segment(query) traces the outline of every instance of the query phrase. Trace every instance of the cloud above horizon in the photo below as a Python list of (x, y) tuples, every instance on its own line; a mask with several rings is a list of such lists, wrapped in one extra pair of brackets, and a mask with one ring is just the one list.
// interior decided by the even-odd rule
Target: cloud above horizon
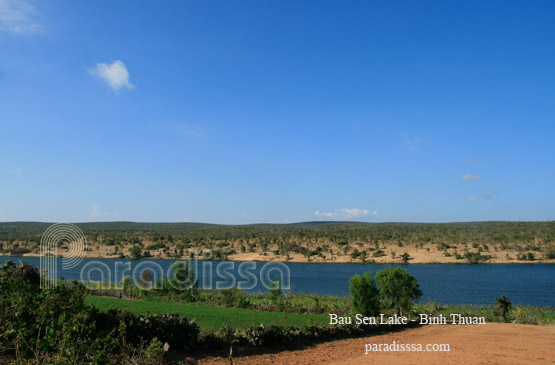
[(19, 169), (11, 169), (3, 170), (3, 173), (7, 175), (16, 176), (20, 177), (23, 173), (23, 170), (18, 168)]
[(461, 177), (461, 180), (467, 182), (481, 180), (482, 178), (481, 176), (473, 174), (466, 174)]
[(369, 211), (368, 209), (350, 208), (341, 208), (333, 212), (325, 212), (315, 211), (314, 215), (318, 217), (330, 218), (337, 219), (349, 219), (362, 217), (367, 216), (376, 216), (379, 214), (375, 211)]
[(89, 70), (89, 73), (94, 76), (106, 83), (111, 87), (113, 91), (118, 91), (123, 88), (132, 89), (135, 87), (130, 81), (129, 78), (130, 78), (129, 73), (124, 63), (120, 60), (115, 60), (111, 64), (103, 63), (97, 63), (95, 67)]
[(0, 0), (0, 32), (16, 34), (29, 34), (38, 32), (42, 30), (42, 26), (38, 23), (37, 18), (38, 15), (35, 9), (28, 1), (22, 0)]
[(473, 196), (469, 196), (465, 201), (465, 203), (472, 203), (476, 201), (476, 197)]
[(183, 136), (193, 136), (197, 137), (202, 135), (200, 129), (196, 127), (189, 124), (181, 123), (175, 123), (167, 125), (167, 129), (168, 129), (177, 134)]
[(96, 218), (104, 216), (110, 216), (115, 217), (119, 216), (119, 214), (106, 211), (102, 211), (101, 206), (97, 204), (93, 204), (92, 207), (92, 209), (89, 215), (89, 218)]
[(419, 150), (420, 145), (424, 142), (424, 140), (419, 138), (414, 139), (406, 140), (404, 142), (408, 147), (408, 148), (411, 152), (415, 152)]

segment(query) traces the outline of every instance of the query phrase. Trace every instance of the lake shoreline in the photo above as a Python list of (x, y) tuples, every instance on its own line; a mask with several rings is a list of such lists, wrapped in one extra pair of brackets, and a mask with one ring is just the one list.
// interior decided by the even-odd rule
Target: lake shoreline
[[(316, 261), (300, 260), (277, 260), (273, 259), (263, 260), (257, 258), (239, 257), (228, 256), (225, 260), (213, 260), (196, 257), (192, 259), (186, 258), (176, 258), (155, 256), (145, 257), (134, 259), (128, 256), (122, 257), (115, 255), (102, 255), (86, 254), (85, 258), (136, 260), (157, 260), (180, 261), (214, 261), (253, 262), (260, 262), (264, 263), (268, 262), (291, 263), (326, 264), (355, 264), (359, 265), (380, 264), (403, 265), (428, 265), (432, 264), (437, 265), (467, 265), (502, 264), (528, 265), (543, 264), (551, 264), (555, 265), (555, 260), (536, 260), (532, 261), (514, 260), (498, 260), (492, 259), (485, 262), (477, 263), (472, 263), (465, 261), (461, 262), (445, 261), (427, 261), (409, 262), (405, 263), (401, 261), (381, 260), (369, 260), (365, 262), (355, 261), (324, 261), (320, 260)], [(10, 255), (0, 254), (0, 257), (13, 257), (17, 258), (28, 257), (39, 258), (42, 256), (32, 253), (12, 256)], [(60, 258), (67, 257), (63, 255), (55, 256)]]

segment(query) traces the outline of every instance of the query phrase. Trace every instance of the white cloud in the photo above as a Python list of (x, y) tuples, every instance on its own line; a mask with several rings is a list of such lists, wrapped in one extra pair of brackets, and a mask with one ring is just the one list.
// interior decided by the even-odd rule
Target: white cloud
[(42, 26), (37, 21), (38, 14), (33, 6), (28, 1), (22, 0), (0, 0), (0, 32), (3, 32), (15, 34), (29, 34), (38, 32), (42, 30)]
[(341, 208), (334, 212), (325, 212), (315, 211), (314, 215), (318, 217), (347, 219), (354, 218), (366, 216), (376, 216), (379, 214), (375, 211), (369, 211), (368, 209), (350, 208)]
[(120, 60), (112, 61), (112, 64), (101, 63), (97, 63), (95, 67), (89, 71), (90, 74), (100, 79), (108, 84), (114, 91), (118, 91), (122, 88), (133, 89), (134, 85), (129, 81), (129, 73), (124, 63)]
[(483, 196), (487, 198), (491, 198), (492, 197), (492, 193), (490, 191), (486, 190), (484, 190), (483, 192), (482, 190), (482, 194), (481, 192), (482, 196)]
[(314, 214), (315, 216), (324, 217), (334, 218), (335, 216), (335, 214), (330, 212), (319, 212), (317, 209)]
[(178, 123), (173, 123), (175, 124), (168, 125), (168, 128), (177, 134), (184, 136), (201, 136), (201, 133), (199, 129), (195, 127), (188, 124)]
[(472, 174), (466, 174), (461, 177), (461, 180), (466, 182), (473, 181), (481, 180), (482, 178), (481, 176)]
[(119, 214), (106, 211), (102, 211), (101, 206), (93, 203), (91, 212), (88, 218), (97, 218), (103, 216), (110, 216), (115, 217), (119, 216)]
[(422, 139), (413, 139), (411, 140), (405, 140), (405, 143), (408, 147), (410, 151), (416, 151), (419, 149), (419, 145), (425, 141)]
[(3, 170), (3, 174), (4, 173), (8, 175), (17, 176), (21, 176), (23, 174), (23, 170), (21, 169), (6, 169), (8, 170)]
[(473, 196), (469, 196), (465, 201), (465, 203), (472, 203), (476, 201), (476, 197)]
[(100, 216), (100, 206), (96, 205), (92, 205), (92, 209), (90, 214), (89, 217), (94, 218)]

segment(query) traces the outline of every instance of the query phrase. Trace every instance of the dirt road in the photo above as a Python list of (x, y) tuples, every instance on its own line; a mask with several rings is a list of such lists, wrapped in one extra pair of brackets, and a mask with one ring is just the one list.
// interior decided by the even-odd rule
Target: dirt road
[[(336, 341), (320, 344), (304, 350), (286, 351), (274, 354), (263, 354), (234, 359), (233, 364), (315, 364), (319, 363), (334, 364), (555, 364), (555, 326), (541, 326), (513, 324), (489, 323), (484, 325), (432, 325), (404, 331), (369, 337)], [(365, 356), (365, 344), (386, 344), (391, 345), (394, 340), (398, 344), (422, 344), (424, 350), (427, 344), (449, 344), (450, 352), (384, 352), (371, 352)], [(213, 364), (229, 364), (229, 359), (213, 358), (205, 358), (200, 363)]]

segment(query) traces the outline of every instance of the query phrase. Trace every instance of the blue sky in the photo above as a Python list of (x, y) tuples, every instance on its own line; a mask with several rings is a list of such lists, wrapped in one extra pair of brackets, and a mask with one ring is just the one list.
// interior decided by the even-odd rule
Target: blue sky
[(555, 152), (555, 3), (551, 1), (433, 1), (347, 1), (22, 1), (0, 0), (0, 220), (81, 221), (187, 221), (224, 223), (289, 222), (317, 220), (402, 221), (429, 222), (495, 220), (555, 220)]

